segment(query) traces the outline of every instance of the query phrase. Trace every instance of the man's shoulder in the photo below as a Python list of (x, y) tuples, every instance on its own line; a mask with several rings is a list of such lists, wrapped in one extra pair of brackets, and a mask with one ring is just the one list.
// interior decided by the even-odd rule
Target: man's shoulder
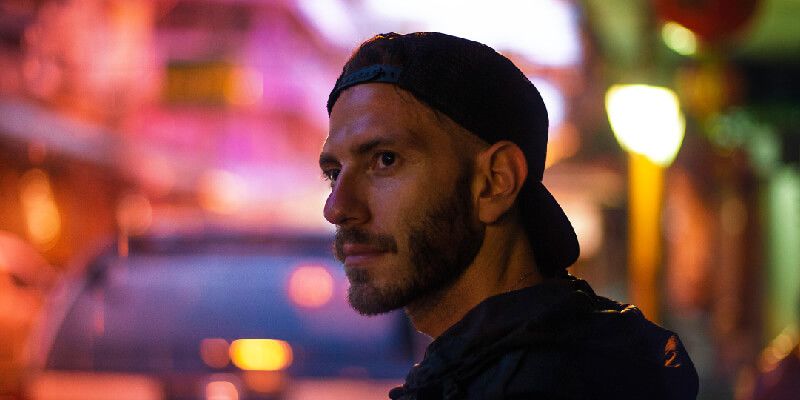
[(585, 282), (573, 279), (537, 286), (491, 298), (475, 308), (461, 321), (429, 346), (425, 359), (409, 373), (405, 385), (393, 392), (392, 399), (451, 398), (486, 399), (490, 398), (559, 399), (694, 399), (697, 393), (697, 374), (677, 335), (648, 321), (636, 307), (618, 303), (596, 295)]
[(558, 314), (534, 326), (522, 327), (515, 332), (513, 340), (518, 346), (512, 347), (481, 373), (470, 386), (470, 391), (483, 391), (478, 397), (523, 398), (540, 394), (545, 398), (586, 399), (613, 399), (640, 398), (665, 399), (694, 399), (697, 393), (697, 375), (692, 363), (677, 335), (645, 319), (638, 309), (595, 296), (591, 296), (596, 303), (591, 312), (566, 312), (561, 319)]

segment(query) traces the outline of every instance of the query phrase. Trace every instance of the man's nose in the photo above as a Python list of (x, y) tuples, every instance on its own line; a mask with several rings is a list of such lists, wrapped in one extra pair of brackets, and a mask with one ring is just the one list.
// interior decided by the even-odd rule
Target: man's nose
[(355, 177), (341, 173), (337, 180), (333, 184), (331, 192), (326, 201), (324, 209), (324, 217), (332, 224), (340, 226), (350, 226), (365, 222), (369, 216), (369, 212), (357, 183)]

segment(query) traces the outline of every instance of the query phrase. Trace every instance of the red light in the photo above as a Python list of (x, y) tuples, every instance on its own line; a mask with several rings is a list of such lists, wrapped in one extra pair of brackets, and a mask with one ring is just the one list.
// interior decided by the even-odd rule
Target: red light
[(296, 304), (301, 307), (316, 308), (325, 305), (332, 297), (334, 284), (333, 278), (326, 268), (321, 266), (302, 266), (295, 269), (292, 274), (289, 281), (288, 291), (290, 299)]
[(209, 366), (213, 368), (224, 368), (230, 363), (229, 352), (229, 344), (225, 339), (217, 338), (206, 338), (201, 341), (200, 346), (200, 355), (204, 362)]

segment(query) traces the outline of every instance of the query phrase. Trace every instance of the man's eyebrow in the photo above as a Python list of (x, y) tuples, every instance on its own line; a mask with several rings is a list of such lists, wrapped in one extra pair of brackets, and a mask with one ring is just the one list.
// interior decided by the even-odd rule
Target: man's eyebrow
[(324, 152), (320, 154), (319, 159), (319, 165), (322, 166), (328, 164), (337, 164), (339, 163), (338, 159), (334, 156), (328, 153)]
[(376, 148), (380, 146), (391, 145), (395, 145), (399, 142), (397, 139), (389, 137), (379, 137), (370, 140), (366, 142), (360, 144), (355, 147), (354, 153), (357, 155), (362, 155), (370, 152)]
[[(408, 141), (392, 137), (383, 136), (368, 140), (353, 147), (351, 151), (354, 155), (361, 156), (370, 153), (376, 148), (382, 146), (395, 146), (401, 143), (405, 143)], [(324, 152), (320, 154), (319, 161), (320, 166), (328, 164), (338, 164), (340, 159), (329, 153)], [(408, 142), (413, 146), (416, 146), (418, 141), (416, 137), (412, 137)]]

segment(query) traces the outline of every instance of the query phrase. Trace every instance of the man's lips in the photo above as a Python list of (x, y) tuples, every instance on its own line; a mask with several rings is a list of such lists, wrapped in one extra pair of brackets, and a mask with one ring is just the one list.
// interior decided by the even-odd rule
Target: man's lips
[(342, 249), (342, 253), (344, 257), (344, 263), (350, 265), (357, 264), (361, 264), (388, 252), (389, 251), (379, 248), (373, 247), (368, 245), (348, 243), (343, 245)]

